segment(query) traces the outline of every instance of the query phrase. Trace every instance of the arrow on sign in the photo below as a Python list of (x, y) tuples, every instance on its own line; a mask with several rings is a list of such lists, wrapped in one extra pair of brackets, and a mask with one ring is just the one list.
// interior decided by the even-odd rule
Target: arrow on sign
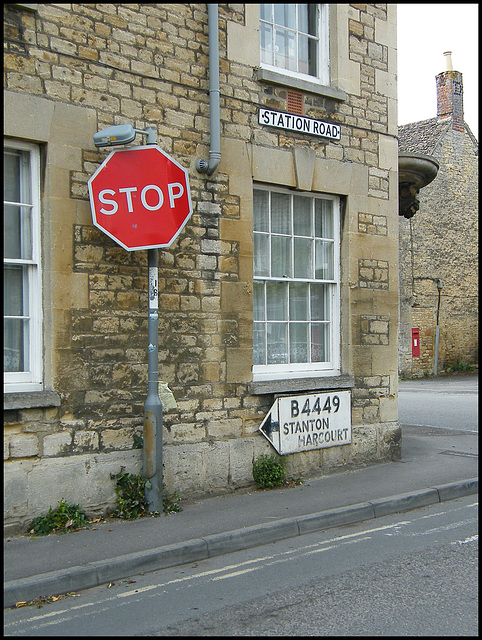
[(268, 440), (280, 455), (280, 433), (279, 410), (279, 398), (277, 398), (259, 428), (261, 432)]

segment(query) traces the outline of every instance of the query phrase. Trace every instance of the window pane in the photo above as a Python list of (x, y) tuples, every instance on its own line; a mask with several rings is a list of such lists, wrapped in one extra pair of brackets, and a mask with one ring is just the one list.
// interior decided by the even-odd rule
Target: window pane
[(264, 284), (259, 282), (255, 282), (253, 292), (253, 317), (255, 321), (262, 321), (266, 320), (265, 313)]
[(4, 257), (14, 259), (32, 259), (31, 211), (31, 207), (23, 207), (12, 205), (4, 205)]
[(273, 236), (271, 242), (271, 277), (279, 277), (286, 278), (291, 277), (292, 273), (291, 264), (291, 238), (283, 236)]
[(297, 235), (312, 236), (312, 199), (302, 196), (294, 196), (293, 207), (293, 216), (294, 234)]
[(253, 267), (255, 276), (269, 276), (269, 236), (267, 235), (254, 233), (254, 265)]
[(308, 299), (309, 285), (304, 283), (291, 283), (289, 286), (289, 316), (290, 320), (309, 320), (309, 310)]
[(20, 372), (29, 370), (28, 353), (29, 353), (28, 336), (28, 319), (18, 319), (4, 318), (4, 372)]
[(309, 64), (307, 74), (313, 76), (318, 77), (318, 41), (311, 38), (308, 41), (308, 56)]
[(27, 267), (15, 265), (4, 265), (4, 316), (23, 316), (28, 315), (29, 311), (28, 306), (28, 290)]
[(254, 231), (267, 232), (269, 231), (269, 193), (266, 191), (255, 190), (253, 196)]
[(333, 253), (334, 247), (332, 242), (320, 240), (316, 240), (315, 257), (315, 279), (334, 280), (334, 274)]
[(305, 74), (309, 74), (309, 49), (308, 38), (307, 36), (299, 35), (298, 38), (298, 71)]
[(290, 234), (291, 232), (290, 196), (286, 194), (272, 193), (271, 202), (271, 233)]
[[(308, 28), (307, 33), (313, 36), (318, 36), (318, 4), (309, 3), (308, 5)], [(305, 6), (307, 5), (299, 5), (301, 6)]]
[(266, 358), (265, 351), (266, 353), (265, 335), (265, 324), (256, 323), (254, 324), (253, 343), (253, 365), (262, 365), (266, 363)]
[(298, 30), (304, 33), (308, 33), (308, 9), (309, 5), (305, 4), (298, 4)]
[(310, 288), (311, 308), (311, 320), (330, 320), (330, 302), (328, 292), (329, 290), (327, 285), (319, 285), (311, 284)]
[(311, 328), (311, 362), (326, 362), (329, 358), (329, 347), (328, 343), (329, 329), (329, 325), (320, 323), (312, 323)]
[(287, 352), (287, 323), (269, 323), (267, 327), (267, 364), (284, 364), (288, 362)]
[(290, 362), (294, 363), (309, 362), (308, 349), (308, 323), (295, 323), (290, 325)]
[(261, 4), (259, 5), (260, 9), (260, 18), (263, 20), (271, 21), (271, 12), (272, 4)]
[(266, 285), (266, 294), (267, 316), (267, 320), (287, 320), (287, 283), (269, 282)]
[(31, 204), (30, 171), (30, 157), (28, 151), (14, 150), (8, 149), (4, 151), (4, 201), (27, 204)]
[(292, 71), (296, 71), (295, 39), (294, 33), (281, 29), (276, 28), (275, 33), (275, 65)]
[(295, 18), (295, 4), (280, 4), (276, 3), (274, 6), (274, 17), (275, 23), (291, 29), (295, 29), (296, 25)]
[(260, 23), (260, 38), (261, 58), (261, 62), (269, 64), (273, 64), (272, 45), (272, 26), (268, 25), (264, 23)]
[(333, 213), (333, 203), (328, 200), (321, 200), (319, 199), (315, 201), (315, 237), (334, 238)]
[(305, 238), (294, 238), (294, 267), (295, 271), (294, 276), (298, 278), (312, 278), (313, 270), (312, 254), (313, 248), (313, 243), (311, 239)]

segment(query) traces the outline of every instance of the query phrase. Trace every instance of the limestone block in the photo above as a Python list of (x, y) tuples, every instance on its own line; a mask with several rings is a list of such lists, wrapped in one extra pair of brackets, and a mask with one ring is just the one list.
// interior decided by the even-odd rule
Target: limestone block
[(30, 457), (38, 455), (39, 451), (38, 439), (36, 435), (18, 434), (10, 437), (10, 458), (17, 458)]
[(99, 445), (99, 434), (95, 431), (78, 431), (74, 433), (73, 444), (73, 452), (88, 451), (92, 451), (98, 449)]
[(379, 135), (378, 145), (379, 143), (379, 167), (382, 169), (386, 169), (394, 171), (398, 171), (398, 142), (396, 139), (383, 135)]
[[(229, 60), (252, 67), (258, 67), (260, 63), (259, 48), (259, 27), (257, 23), (256, 26), (241, 25), (231, 20), (227, 22), (227, 56)], [(249, 4), (245, 5), (247, 12)]]
[(259, 433), (259, 428), (264, 416), (260, 415), (259, 417), (254, 417), (248, 416), (243, 419), (243, 435), (248, 436)]
[[(342, 194), (350, 192), (361, 194), (366, 193), (368, 188), (368, 168), (362, 164), (358, 164), (361, 158), (355, 159), (355, 162), (347, 162), (341, 163), (335, 160), (320, 158), (316, 158), (313, 179), (313, 189), (330, 193), (338, 193)], [(353, 205), (355, 208), (356, 204), (354, 201)], [(363, 156), (363, 152), (359, 153)]]
[(360, 463), (367, 460), (376, 458), (377, 450), (377, 436), (376, 427), (372, 425), (365, 425), (352, 428), (352, 442), (348, 458), (348, 463)]
[(103, 430), (101, 435), (102, 445), (105, 449), (115, 449), (120, 450), (131, 449), (133, 445), (133, 430), (129, 427), (123, 427), (125, 428), (113, 429), (107, 429)]
[(241, 486), (249, 484), (253, 481), (252, 472), (252, 466), (254, 454), (254, 438), (243, 438), (230, 442), (230, 448), (229, 471), (230, 480), (234, 485)]
[(55, 102), (44, 98), (23, 92), (19, 93), (11, 91), (4, 91), (4, 134), (8, 136), (14, 136), (31, 140), (48, 141), (53, 119)]
[(142, 465), (142, 451), (137, 450), (129, 452), (118, 452), (72, 456), (39, 461), (27, 475), (27, 489), (29, 513), (35, 516), (46, 512), (50, 506), (56, 506), (61, 499), (80, 504), (84, 509), (88, 510), (115, 504), (115, 483), (111, 476), (117, 474), (123, 466), (125, 473), (140, 473)]
[(277, 149), (273, 149), (262, 147), (254, 147), (252, 150), (252, 171), (253, 179), (255, 180), (288, 186), (296, 186), (293, 157), (291, 152)]
[(397, 460), (401, 458), (402, 432), (398, 420), (396, 419), (391, 422), (379, 425), (378, 430), (378, 458), (388, 458), (393, 460)]
[(398, 400), (396, 396), (390, 396), (386, 397), (381, 397), (379, 400), (379, 410), (380, 418), (383, 422), (396, 421), (398, 418)]
[(221, 489), (225, 489), (228, 484), (229, 474), (229, 460), (230, 444), (227, 442), (215, 442), (202, 445), (202, 488), (206, 491), (215, 491)]
[(251, 370), (253, 358), (252, 348), (228, 348), (226, 351), (227, 377), (227, 382), (232, 382), (239, 383), (244, 382), (249, 383), (252, 379), (252, 372)]
[(258, 437), (255, 437), (253, 441), (254, 449), (254, 455), (253, 459), (256, 460), (261, 454), (270, 455), (275, 452), (275, 450), (265, 437), (258, 431)]
[(323, 449), (323, 470), (331, 470), (345, 465), (351, 448), (350, 445), (343, 445), (339, 446), (335, 446)]
[(287, 475), (293, 477), (307, 477), (321, 474), (322, 466), (322, 458), (323, 454), (321, 449), (316, 450), (301, 452), (284, 456), (281, 458), (287, 472)]
[(307, 147), (301, 147), (296, 145), (292, 148), (293, 152), (295, 172), (297, 187), (299, 189), (307, 191), (311, 191), (313, 179), (315, 160), (315, 150)]
[[(396, 47), (397, 37), (396, 14), (396, 7), (395, 10), (389, 11), (387, 13), (387, 20), (382, 20), (375, 17), (375, 39), (377, 43), (391, 47)], [(390, 15), (394, 13), (394, 16)]]
[(185, 494), (194, 493), (200, 493), (202, 485), (202, 471), (203, 467), (202, 454), (202, 444), (196, 444), (186, 445), (174, 445), (163, 447), (164, 467), (164, 478), (166, 486), (169, 491), (180, 491)]
[(206, 436), (206, 430), (204, 424), (196, 423), (188, 424), (184, 423), (177, 423), (173, 424), (163, 437), (164, 444), (179, 443), (184, 443), (182, 444), (198, 442), (198, 443), (204, 440)]
[(63, 431), (63, 432), (51, 434), (44, 437), (43, 442), (43, 456), (57, 456), (62, 454), (68, 452), (72, 441), (72, 436), (70, 432)]
[(207, 427), (209, 436), (216, 438), (234, 438), (241, 437), (242, 433), (242, 418), (227, 418), (219, 420), (213, 420), (209, 422)]
[(390, 98), (397, 99), (397, 81), (395, 73), (388, 73), (379, 69), (375, 69), (375, 87), (377, 92)]
[(33, 468), (33, 462), (27, 461), (10, 461), (4, 464), (4, 512), (5, 524), (12, 517), (20, 517), (28, 515), (28, 484), (27, 480), (29, 471)]

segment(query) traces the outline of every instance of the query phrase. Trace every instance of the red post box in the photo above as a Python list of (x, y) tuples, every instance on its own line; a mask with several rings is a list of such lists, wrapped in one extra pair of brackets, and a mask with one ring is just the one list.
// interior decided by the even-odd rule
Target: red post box
[(420, 332), (419, 328), (412, 328), (411, 332), (412, 336), (412, 357), (420, 357), (420, 338), (419, 336)]

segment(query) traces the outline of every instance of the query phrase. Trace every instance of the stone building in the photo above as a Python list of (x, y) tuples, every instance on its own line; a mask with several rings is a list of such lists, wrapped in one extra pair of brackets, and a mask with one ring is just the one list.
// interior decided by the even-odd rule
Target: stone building
[[(434, 373), (437, 323), (439, 330), (437, 373), (478, 363), (478, 144), (463, 116), (463, 84), (462, 73), (452, 70), (451, 54), (447, 52), (447, 70), (436, 75), (437, 117), (399, 127), (399, 151), (425, 154), (434, 157), (439, 164), (437, 177), (419, 192), (420, 210), (410, 219), (400, 218), (400, 311), (399, 370), (402, 376), (417, 376)], [(419, 352), (412, 353), (412, 328), (419, 331)]]
[[(289, 474), (307, 477), (401, 455), (397, 404), (398, 248), (398, 185), (396, 63), (396, 5), (376, 4), (285, 5), (219, 4), (215, 31), (205, 4), (16, 4), (4, 5), (5, 258), (5, 380), (4, 413), (5, 523), (13, 531), (63, 498), (98, 513), (115, 502), (113, 473), (142, 471), (143, 409), (147, 386), (147, 250), (127, 251), (92, 224), (87, 182), (110, 151), (93, 145), (93, 134), (112, 125), (129, 124), (140, 130), (156, 127), (158, 145), (188, 171), (194, 213), (172, 246), (159, 250), (159, 377), (172, 391), (176, 404), (163, 415), (163, 460), (165, 489), (193, 497), (229, 491), (252, 483), (252, 460), (274, 448), (259, 429), (278, 396), (300, 403), (300, 448), (284, 456)], [(219, 38), (220, 162), (211, 174), (198, 172), (196, 161), (208, 157), (213, 134), (210, 121), (209, 41), (217, 31)], [(340, 406), (347, 412), (340, 430), (330, 430)]]

